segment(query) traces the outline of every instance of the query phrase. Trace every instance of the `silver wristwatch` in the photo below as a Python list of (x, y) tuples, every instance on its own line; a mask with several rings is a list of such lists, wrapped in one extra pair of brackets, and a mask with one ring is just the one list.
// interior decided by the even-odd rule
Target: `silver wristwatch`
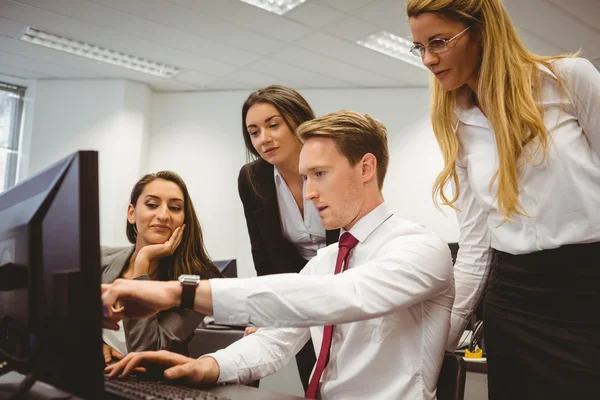
[(178, 279), (182, 286), (182, 292), (181, 299), (180, 308), (187, 309), (193, 309), (194, 305), (195, 295), (196, 289), (201, 279), (199, 275), (195, 275), (181, 274)]

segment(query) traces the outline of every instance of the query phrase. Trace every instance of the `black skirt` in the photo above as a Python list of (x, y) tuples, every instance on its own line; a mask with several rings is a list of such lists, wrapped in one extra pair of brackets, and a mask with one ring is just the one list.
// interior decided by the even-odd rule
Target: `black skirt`
[(521, 399), (600, 399), (600, 242), (596, 243), (571, 245), (522, 255), (515, 255), (493, 250), (492, 264), (484, 299), (483, 317), (484, 323), (484, 337), (488, 366), (488, 391), (490, 400)]

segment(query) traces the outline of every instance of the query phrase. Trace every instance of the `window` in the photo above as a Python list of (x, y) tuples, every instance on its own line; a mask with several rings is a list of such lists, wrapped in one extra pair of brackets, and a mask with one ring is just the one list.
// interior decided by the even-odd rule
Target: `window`
[(0, 82), (0, 192), (9, 188), (15, 184), (17, 176), (21, 126), (24, 101), (25, 88)]

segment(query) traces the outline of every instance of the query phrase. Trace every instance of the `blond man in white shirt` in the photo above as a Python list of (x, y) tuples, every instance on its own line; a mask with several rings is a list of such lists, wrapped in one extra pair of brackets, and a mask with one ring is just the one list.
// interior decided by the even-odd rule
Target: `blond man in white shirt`
[[(306, 178), (306, 198), (314, 202), (326, 229), (342, 228), (340, 243), (353, 236), (356, 244), (350, 253), (345, 272), (334, 274), (339, 246), (332, 245), (320, 250), (299, 274), (282, 274), (255, 278), (201, 281), (195, 290), (193, 310), (214, 316), (216, 322), (228, 324), (253, 324), (264, 328), (224, 349), (196, 360), (165, 352), (132, 353), (107, 370), (111, 377), (129, 373), (138, 366), (156, 362), (167, 367), (163, 375), (168, 379), (184, 379), (191, 383), (244, 383), (265, 377), (286, 365), (312, 335), (318, 359), (307, 397), (355, 399), (435, 399), (437, 381), (447, 339), (454, 291), (450, 254), (447, 244), (422, 227), (395, 216), (383, 199), (381, 192), (388, 162), (386, 127), (369, 116), (349, 111), (342, 111), (307, 122), (298, 128), (298, 134), (305, 143), (300, 156), (300, 173)], [(103, 288), (103, 302), (107, 307), (119, 300), (125, 309), (107, 315), (104, 326), (111, 327), (123, 316), (143, 317), (162, 309), (178, 306), (182, 301), (182, 288), (179, 282), (161, 284), (118, 281)]]

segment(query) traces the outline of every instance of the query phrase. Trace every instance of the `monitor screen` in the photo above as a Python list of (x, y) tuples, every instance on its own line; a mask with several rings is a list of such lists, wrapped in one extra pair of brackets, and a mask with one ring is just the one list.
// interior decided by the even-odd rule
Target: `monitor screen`
[(228, 260), (218, 260), (213, 262), (218, 269), (223, 275), (224, 277), (229, 278), (238, 278), (237, 271), (237, 264), (236, 259), (230, 259)]
[(71, 155), (0, 195), (0, 350), (0, 357), (9, 363), (13, 369), (25, 374), (33, 374), (39, 380), (84, 398), (93, 398), (103, 391), (101, 335), (102, 323), (100, 287), (99, 205), (98, 194), (98, 153), (90, 151), (82, 151)]

